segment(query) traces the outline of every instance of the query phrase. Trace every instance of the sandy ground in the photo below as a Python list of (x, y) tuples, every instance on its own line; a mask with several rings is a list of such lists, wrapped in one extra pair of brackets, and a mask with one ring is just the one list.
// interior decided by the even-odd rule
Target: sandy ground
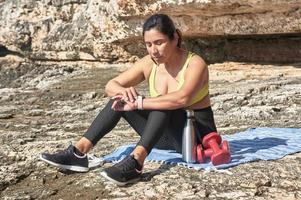
[[(117, 74), (128, 66), (87, 63), (29, 63), (13, 58), (7, 57), (0, 60), (0, 161), (0, 199), (7, 199), (301, 199), (301, 152), (273, 161), (258, 161), (244, 164), (222, 171), (198, 171), (176, 166), (165, 165), (154, 163), (146, 163), (142, 180), (136, 184), (125, 187), (119, 187), (106, 181), (99, 174), (102, 169), (110, 164), (91, 170), (87, 173), (72, 173), (59, 170), (39, 161), (38, 157), (41, 152), (47, 151), (54, 152), (65, 147), (79, 139), (107, 101), (103, 91), (106, 81)], [(231, 134), (253, 127), (301, 127), (301, 69), (300, 64), (287, 65), (273, 65), (230, 62), (210, 65), (210, 93), (217, 126), (220, 134)], [(98, 143), (91, 153), (100, 156), (106, 155), (122, 144), (132, 143), (138, 140), (138, 135), (122, 120), (115, 129)], [(147, 93), (146, 85), (142, 84), (138, 89), (143, 93)]]

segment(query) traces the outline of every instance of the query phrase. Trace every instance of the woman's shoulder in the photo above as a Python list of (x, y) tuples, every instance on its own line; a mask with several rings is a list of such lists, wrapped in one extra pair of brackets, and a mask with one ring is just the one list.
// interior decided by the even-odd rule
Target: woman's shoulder
[(136, 64), (143, 64), (143, 66), (152, 66), (154, 63), (150, 56), (148, 55), (147, 55), (143, 57), (138, 60), (137, 60)]
[(192, 54), (191, 60), (189, 64), (190, 65), (200, 65), (207, 66), (207, 65), (204, 59), (198, 54), (193, 52), (188, 52), (191, 54)]

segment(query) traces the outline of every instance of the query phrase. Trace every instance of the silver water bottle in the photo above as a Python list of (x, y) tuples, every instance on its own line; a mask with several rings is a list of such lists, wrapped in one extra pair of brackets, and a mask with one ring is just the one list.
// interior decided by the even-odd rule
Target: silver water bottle
[(195, 163), (197, 160), (197, 147), (196, 134), (194, 126), (194, 114), (193, 110), (186, 110), (187, 118), (183, 132), (182, 139), (182, 159), (188, 163)]

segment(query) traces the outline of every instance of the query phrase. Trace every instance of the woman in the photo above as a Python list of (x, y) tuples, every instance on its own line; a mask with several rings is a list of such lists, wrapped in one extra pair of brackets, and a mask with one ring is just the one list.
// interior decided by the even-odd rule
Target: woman
[[(186, 114), (185, 109), (190, 109), (194, 110), (198, 132), (198, 142), (205, 135), (216, 130), (216, 128), (210, 103), (208, 87), (208, 69), (203, 59), (199, 56), (185, 50), (181, 48), (181, 36), (179, 31), (175, 27), (172, 21), (167, 15), (161, 14), (155, 14), (148, 18), (143, 26), (143, 37), (148, 53), (149, 54), (134, 64), (134, 66), (108, 82), (105, 89), (106, 93), (111, 99), (102, 111), (98, 115), (82, 138), (74, 145), (70, 145), (66, 150), (53, 154), (43, 153), (40, 158), (46, 162), (55, 166), (75, 171), (88, 171), (88, 160), (86, 155), (89, 151), (101, 138), (115, 127), (122, 116), (141, 137), (132, 153), (120, 162), (106, 169), (101, 174), (108, 179), (119, 185), (123, 185), (134, 182), (139, 179), (142, 172), (142, 167), (145, 159), (153, 147), (164, 149), (173, 149), (181, 153), (182, 137), (182, 133), (186, 119)], [(145, 98), (140, 95), (135, 86), (145, 80), (149, 82), (150, 97)]]

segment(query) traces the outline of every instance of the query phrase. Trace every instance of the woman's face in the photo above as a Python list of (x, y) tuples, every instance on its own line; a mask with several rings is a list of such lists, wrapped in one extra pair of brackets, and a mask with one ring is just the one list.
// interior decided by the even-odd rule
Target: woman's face
[(175, 38), (171, 41), (168, 36), (155, 29), (152, 29), (144, 32), (144, 40), (148, 53), (154, 61), (158, 64), (167, 62), (169, 57), (176, 48), (177, 44), (177, 39)]

